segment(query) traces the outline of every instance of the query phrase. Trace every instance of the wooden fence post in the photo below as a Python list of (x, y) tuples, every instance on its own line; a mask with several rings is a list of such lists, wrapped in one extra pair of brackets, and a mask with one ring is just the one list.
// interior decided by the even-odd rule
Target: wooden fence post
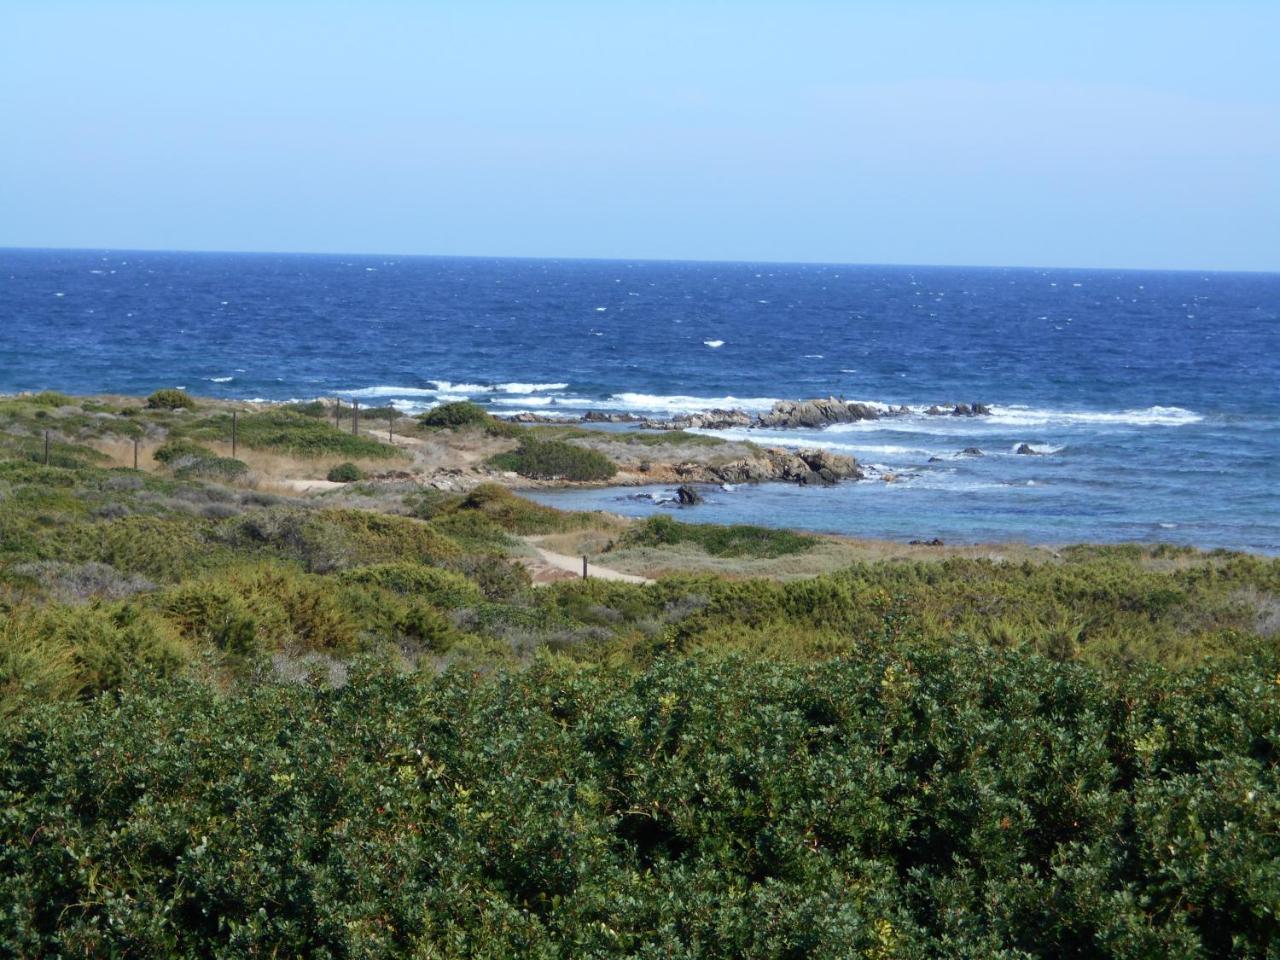
[(139, 462), (139, 440), (135, 437), (133, 441), (133, 468), (137, 471)]
[(584, 580), (588, 578), (588, 561), (587, 556), (584, 555), (582, 558), (582, 577)]
[(235, 458), (237, 453), (237, 412), (233, 410), (231, 422), (231, 446), (232, 458)]
[(44, 465), (48, 467), (50, 460), (50, 447), (49, 430), (44, 430)]
[(358, 400), (353, 400), (352, 411), (352, 416), (353, 420), (352, 431), (353, 435), (358, 435), (359, 419), (359, 407)]

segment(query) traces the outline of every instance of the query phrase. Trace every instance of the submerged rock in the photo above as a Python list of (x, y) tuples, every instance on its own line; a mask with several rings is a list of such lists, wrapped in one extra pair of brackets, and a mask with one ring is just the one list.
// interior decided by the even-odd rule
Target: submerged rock
[(1042, 455), (1039, 451), (1035, 450), (1030, 444), (1024, 443), (1019, 444), (1015, 451), (1016, 454), (1021, 455)]
[(691, 506), (703, 503), (705, 499), (699, 491), (691, 485), (683, 484), (676, 489), (677, 499), (680, 504), (686, 506)]
[(960, 453), (964, 456), (980, 457), (985, 455), (980, 448), (974, 447), (965, 447)]

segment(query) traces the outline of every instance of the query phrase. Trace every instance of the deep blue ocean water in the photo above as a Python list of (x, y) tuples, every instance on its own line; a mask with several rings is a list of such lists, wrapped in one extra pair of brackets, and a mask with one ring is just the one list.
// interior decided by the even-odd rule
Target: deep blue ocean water
[[(922, 408), (956, 401), (992, 403), (996, 415), (977, 420), (923, 415), (812, 431), (738, 434), (764, 442), (825, 444), (900, 477), (896, 483), (865, 482), (824, 490), (769, 486), (712, 492), (711, 503), (682, 513), (688, 520), (749, 521), (898, 539), (939, 536), (948, 541), (1163, 541), (1280, 552), (1280, 275), (1056, 269), (1015, 269), (5, 250), (0, 252), (0, 392), (41, 389), (142, 394), (174, 384), (203, 395), (279, 400), (341, 395), (417, 410), (444, 399), (471, 396), (499, 412), (608, 410), (666, 413), (720, 406), (766, 409), (773, 399), (829, 395)], [(549, 502), (638, 513), (670, 509), (625, 490), (548, 493)], [(1025, 441), (1045, 455), (1012, 454)], [(986, 452), (981, 458), (956, 456), (971, 445)]]

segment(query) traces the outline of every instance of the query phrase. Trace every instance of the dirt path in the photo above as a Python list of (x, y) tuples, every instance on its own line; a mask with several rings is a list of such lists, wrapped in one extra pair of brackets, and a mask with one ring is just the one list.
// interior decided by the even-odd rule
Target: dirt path
[[(558, 553), (545, 549), (532, 542), (532, 538), (527, 537), (537, 556), (523, 559), (536, 586), (560, 580), (581, 578), (582, 570), (582, 558)], [(648, 584), (654, 582), (644, 577), (627, 574), (589, 562), (587, 571), (588, 577), (614, 581), (643, 584)]]

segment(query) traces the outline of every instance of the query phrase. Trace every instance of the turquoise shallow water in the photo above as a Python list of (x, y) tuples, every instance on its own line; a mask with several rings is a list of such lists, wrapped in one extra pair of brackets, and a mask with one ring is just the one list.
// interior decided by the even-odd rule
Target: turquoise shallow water
[[(711, 503), (681, 514), (687, 519), (756, 522), (885, 537), (1049, 542), (1143, 540), (1280, 552), (1280, 275), (1122, 272), (1118, 271), (305, 256), (0, 250), (0, 389), (143, 392), (169, 384), (216, 396), (285, 400), (339, 394), (416, 411), (454, 396), (475, 398), (498, 412), (612, 410), (662, 414), (718, 406), (766, 407), (773, 399), (831, 395), (914, 407), (911, 417), (816, 431), (751, 433), (758, 442), (827, 445), (902, 478), (819, 490), (772, 486), (712, 492)], [(660, 502), (669, 490), (549, 493), (549, 502), (639, 514), (673, 508)], [(955, 401), (992, 403), (996, 415), (980, 420), (926, 417), (924, 406)], [(1032, 458), (1011, 453), (1024, 441), (1045, 452)], [(985, 451), (981, 459), (956, 455), (970, 445)]]

